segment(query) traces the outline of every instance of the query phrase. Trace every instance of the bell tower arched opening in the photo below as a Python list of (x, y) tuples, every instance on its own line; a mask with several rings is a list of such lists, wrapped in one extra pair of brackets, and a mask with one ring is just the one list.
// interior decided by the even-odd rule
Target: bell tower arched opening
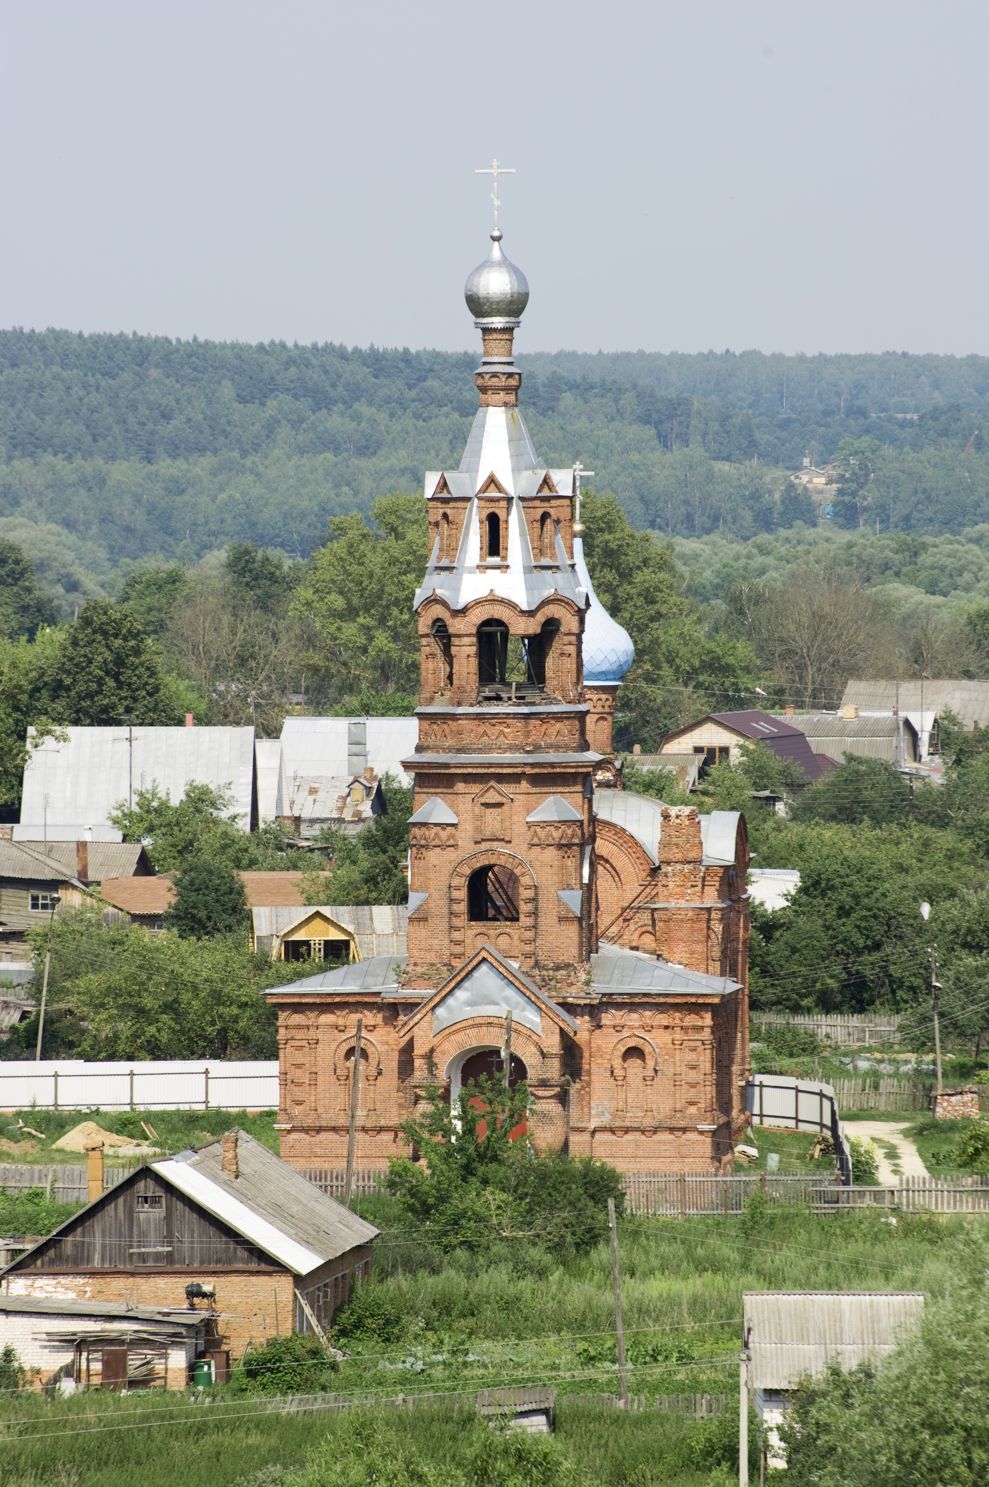
[(493, 511), (488, 513), (485, 519), (485, 527), (486, 547), (484, 556), (489, 561), (498, 561), (501, 557), (501, 518), (499, 513)]
[(467, 887), (467, 916), (470, 923), (485, 923), (489, 922), (516, 923), (520, 917), (520, 885), (518, 876), (509, 868), (501, 864), (480, 867), (469, 876)]

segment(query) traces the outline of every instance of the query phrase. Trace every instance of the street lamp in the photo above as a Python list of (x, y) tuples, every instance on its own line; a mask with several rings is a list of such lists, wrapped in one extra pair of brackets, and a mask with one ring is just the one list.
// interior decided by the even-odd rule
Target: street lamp
[[(936, 946), (932, 943), (928, 948), (930, 971), (930, 982), (934, 1027), (936, 1074), (936, 1092), (939, 1097), (943, 1090), (941, 1049), (939, 1021), (939, 1004), (942, 987), (937, 978)], [(922, 901), (918, 908), (922, 918), (927, 923), (931, 912), (930, 902)]]
[(54, 915), (61, 899), (58, 894), (54, 894), (49, 917), (49, 922), (43, 972), (43, 978), (36, 1045), (35, 1061), (41, 1060), (51, 955)]

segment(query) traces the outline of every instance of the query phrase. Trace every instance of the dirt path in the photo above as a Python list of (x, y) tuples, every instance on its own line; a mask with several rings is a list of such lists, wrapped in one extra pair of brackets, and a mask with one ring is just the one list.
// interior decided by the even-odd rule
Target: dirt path
[(848, 1121), (845, 1127), (846, 1135), (870, 1140), (876, 1138), (889, 1143), (898, 1150), (897, 1162), (902, 1173), (895, 1173), (890, 1166), (890, 1159), (882, 1146), (876, 1145), (880, 1183), (884, 1185), (895, 1184), (899, 1175), (908, 1176), (927, 1176), (927, 1170), (913, 1141), (903, 1135), (907, 1122), (873, 1121)]

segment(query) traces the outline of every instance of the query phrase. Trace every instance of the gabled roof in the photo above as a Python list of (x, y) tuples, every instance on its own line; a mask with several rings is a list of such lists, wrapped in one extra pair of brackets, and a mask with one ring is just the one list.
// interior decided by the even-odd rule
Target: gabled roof
[(150, 1164), (156, 1173), (247, 1240), (301, 1276), (356, 1247), (371, 1243), (379, 1231), (317, 1188), (251, 1136), (237, 1130), (238, 1177), (234, 1178), (222, 1170), (222, 1141), (215, 1141), (195, 1151), (182, 1152), (173, 1158)]
[(414, 717), (322, 717), (293, 715), (285, 718), (280, 739), (281, 756), (278, 799), (274, 815), (288, 815), (287, 801), (306, 781), (335, 776), (352, 778), (370, 767), (378, 777), (391, 773), (404, 786), (411, 782), (401, 762), (414, 753), (419, 737), (418, 720)]
[(544, 823), (577, 822), (581, 821), (581, 815), (576, 809), (560, 796), (555, 794), (548, 797), (527, 815), (526, 820), (530, 823)]
[(788, 1390), (804, 1375), (820, 1375), (830, 1362), (848, 1370), (865, 1361), (874, 1361), (888, 1354), (909, 1330), (919, 1323), (924, 1307), (923, 1293), (850, 1292), (846, 1293), (797, 1292), (757, 1293), (743, 1293), (743, 1330), (751, 1329), (749, 1343), (751, 1354), (750, 1381), (755, 1389)]
[(313, 914), (323, 915), (354, 936), (362, 959), (405, 955), (407, 948), (407, 925), (409, 909), (404, 905), (374, 905), (352, 906), (314, 905), (306, 906), (255, 907), (251, 912), (255, 937), (289, 934)]
[[(661, 853), (662, 803), (651, 797), (640, 796), (631, 791), (606, 789), (594, 792), (594, 814), (601, 819), (610, 821), (627, 832), (638, 842), (654, 865), (659, 865)], [(737, 833), (741, 817), (739, 812), (717, 811), (699, 814), (704, 865), (715, 866), (731, 865), (735, 862)]]
[(516, 1021), (540, 1032), (542, 1014), (573, 1035), (578, 1029), (575, 1020), (541, 990), (535, 982), (491, 945), (484, 945), (440, 987), (415, 1008), (400, 1026), (399, 1033), (404, 1036), (427, 1015), (433, 1014), (435, 1030), (470, 1017), (487, 1016), (503, 1017), (511, 1010)]
[(110, 813), (129, 798), (129, 791), (157, 787), (173, 801), (179, 800), (190, 783), (201, 783), (232, 794), (231, 812), (244, 830), (251, 826), (254, 788), (254, 730), (250, 727), (128, 727), (122, 724), (108, 727), (67, 727), (62, 738), (47, 737), (30, 752), (25, 766), (21, 821), (35, 825), (39, 838), (45, 816), (51, 824), (84, 822), (96, 827), (108, 824)]
[(246, 1132), (238, 1129), (236, 1133), (239, 1175), (235, 1178), (222, 1171), (222, 1140), (138, 1168), (115, 1187), (111, 1187), (8, 1266), (4, 1275), (18, 1270), (55, 1239), (69, 1236), (93, 1209), (110, 1204), (149, 1169), (244, 1240), (301, 1277), (356, 1247), (370, 1243), (380, 1231), (322, 1192)]
[[(0, 840), (0, 878), (59, 882), (76, 881), (77, 858), (75, 842), (14, 841)], [(107, 842), (85, 842), (88, 859), (87, 881), (99, 881), (124, 873), (133, 874), (138, 867), (143, 867), (149, 875), (153, 871), (145, 849), (141, 843)]]
[(765, 744), (777, 757), (799, 767), (808, 783), (818, 779), (830, 766), (816, 757), (803, 731), (791, 721), (775, 717), (756, 709), (747, 709), (731, 712), (714, 712), (666, 735), (662, 745), (661, 754), (667, 750), (667, 746), (709, 719), (747, 741)]

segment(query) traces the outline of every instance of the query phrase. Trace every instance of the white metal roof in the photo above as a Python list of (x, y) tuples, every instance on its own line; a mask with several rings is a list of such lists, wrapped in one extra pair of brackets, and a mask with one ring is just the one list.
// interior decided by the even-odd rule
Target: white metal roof
[(108, 825), (110, 813), (133, 793), (156, 786), (174, 802), (181, 798), (189, 784), (200, 783), (231, 793), (231, 813), (245, 830), (251, 823), (254, 776), (254, 730), (250, 727), (128, 727), (122, 724), (109, 727), (71, 727), (64, 729), (65, 739), (46, 738), (30, 753), (25, 767), (21, 819), (37, 829), (46, 819), (50, 827), (83, 821), (95, 829)]
[[(640, 796), (630, 791), (604, 789), (594, 792), (594, 814), (622, 828), (635, 838), (655, 865), (660, 861), (661, 851), (662, 803), (650, 797)], [(741, 817), (739, 812), (716, 811), (700, 815), (700, 828), (704, 864), (709, 865), (732, 865), (735, 860), (737, 833)]]
[(743, 1293), (743, 1330), (748, 1333), (752, 1359), (750, 1377), (755, 1389), (790, 1390), (803, 1375), (820, 1375), (830, 1362), (846, 1369), (886, 1356), (921, 1318), (924, 1304), (923, 1293), (889, 1293), (867, 1292), (833, 1293), (799, 1292), (795, 1293)]
[(281, 741), (277, 739), (255, 739), (255, 751), (258, 815), (260, 823), (264, 824), (276, 820), (278, 800), (281, 759)]
[[(281, 735), (280, 791), (293, 790), (295, 783), (332, 776), (354, 777), (369, 767), (379, 776), (391, 773), (405, 786), (411, 782), (402, 767), (402, 761), (414, 753), (418, 739), (418, 720), (414, 717), (310, 717), (290, 716), (285, 719)], [(289, 814), (279, 809), (276, 814)]]
[(249, 1206), (220, 1187), (207, 1176), (187, 1163), (169, 1159), (151, 1165), (155, 1172), (217, 1218), (230, 1225), (235, 1231), (298, 1274), (308, 1274), (322, 1263), (321, 1256), (284, 1233)]

